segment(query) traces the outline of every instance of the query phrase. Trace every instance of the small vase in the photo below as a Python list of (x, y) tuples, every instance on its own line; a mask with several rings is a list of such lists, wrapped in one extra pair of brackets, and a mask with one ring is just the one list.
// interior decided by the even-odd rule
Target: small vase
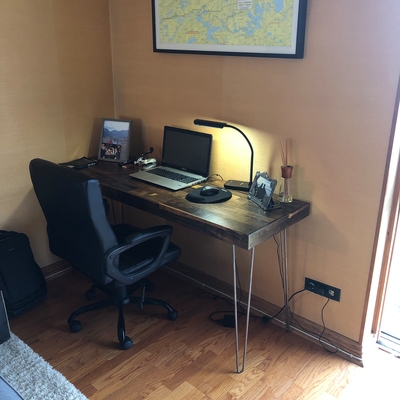
[(288, 203), (293, 201), (292, 193), (291, 188), (291, 182), (293, 167), (291, 166), (281, 166), (281, 178), (278, 197), (278, 201), (284, 203)]

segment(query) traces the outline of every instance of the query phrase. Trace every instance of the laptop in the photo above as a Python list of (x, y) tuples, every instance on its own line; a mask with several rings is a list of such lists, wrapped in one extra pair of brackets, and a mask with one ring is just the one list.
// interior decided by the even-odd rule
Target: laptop
[(130, 174), (131, 177), (145, 181), (174, 191), (195, 185), (206, 181), (209, 175), (209, 170), (211, 153), (212, 135), (169, 126), (165, 126), (163, 139), (162, 158), (161, 165), (154, 168)]

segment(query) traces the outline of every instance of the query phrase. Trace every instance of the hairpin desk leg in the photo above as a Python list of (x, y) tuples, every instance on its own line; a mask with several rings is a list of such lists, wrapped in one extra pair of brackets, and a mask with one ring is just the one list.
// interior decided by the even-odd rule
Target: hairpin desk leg
[(235, 324), (235, 334), (236, 356), (236, 372), (241, 374), (244, 370), (245, 366), (247, 349), (248, 335), (250, 312), (251, 295), (253, 275), (254, 257), (254, 248), (251, 249), (251, 254), (250, 269), (249, 280), (248, 299), (247, 304), (246, 323), (244, 344), (243, 355), (243, 360), (241, 369), (239, 366), (239, 339), (238, 320), (237, 297), (237, 285), (236, 268), (236, 264), (235, 245), (232, 245), (233, 255), (232, 257), (233, 263), (234, 293), (234, 302)]
[(289, 320), (288, 294), (288, 282), (287, 259), (287, 247), (286, 232), (286, 228), (280, 232), (280, 255), (282, 272), (283, 288), (284, 298), (285, 316), (286, 330), (289, 332), (290, 327)]

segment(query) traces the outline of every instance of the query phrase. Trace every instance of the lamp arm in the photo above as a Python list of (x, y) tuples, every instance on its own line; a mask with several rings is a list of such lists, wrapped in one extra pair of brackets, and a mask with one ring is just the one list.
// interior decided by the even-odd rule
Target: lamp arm
[(253, 148), (251, 143), (245, 134), (240, 129), (235, 126), (227, 124), (226, 123), (225, 127), (229, 127), (234, 129), (238, 131), (244, 137), (250, 147), (251, 153), (250, 173), (249, 186), (250, 186), (253, 180), (253, 167), (254, 153)]

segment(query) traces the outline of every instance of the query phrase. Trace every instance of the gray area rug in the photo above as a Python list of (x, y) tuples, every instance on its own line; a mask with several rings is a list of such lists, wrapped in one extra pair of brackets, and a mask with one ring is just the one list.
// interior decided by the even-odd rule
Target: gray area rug
[(0, 345), (0, 373), (15, 390), (26, 400), (87, 400), (87, 398), (65, 378), (62, 374), (57, 371), (39, 355), (15, 335), (11, 333), (11, 339), (5, 342)]

